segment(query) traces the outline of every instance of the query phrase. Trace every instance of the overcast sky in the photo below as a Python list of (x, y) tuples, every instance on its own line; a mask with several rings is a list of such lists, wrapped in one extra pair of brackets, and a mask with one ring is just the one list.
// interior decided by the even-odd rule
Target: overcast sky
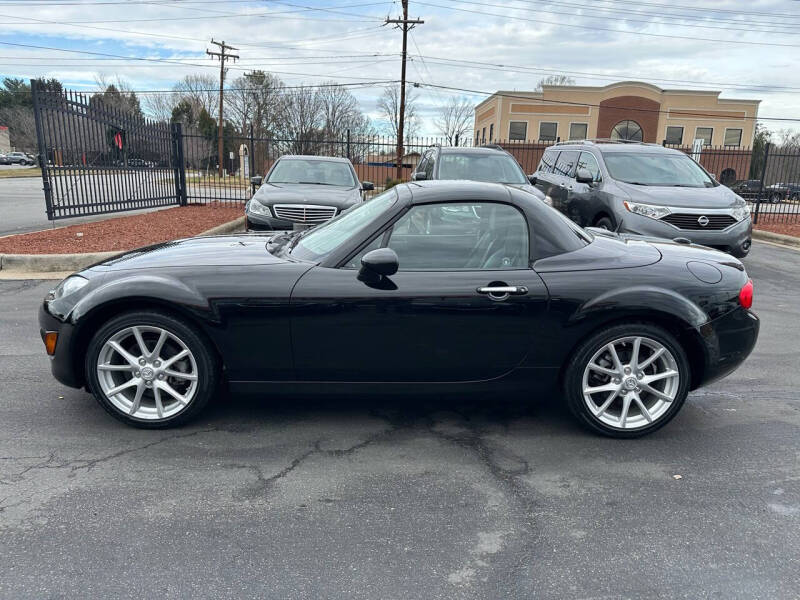
[[(532, 90), (541, 78), (554, 72), (569, 75), (582, 85), (602, 85), (617, 80), (639, 79), (667, 88), (722, 90), (722, 98), (761, 98), (760, 117), (800, 118), (800, 2), (793, 0), (570, 0), (556, 1), (520, 0), (432, 0), (410, 3), (410, 15), (426, 21), (410, 35), (408, 80), (420, 83), (419, 98), (426, 120), (423, 134), (434, 134), (430, 119), (437, 107), (456, 94), (478, 102), (486, 96), (450, 89), (433, 89), (429, 84), (487, 92), (503, 89)], [(73, 89), (94, 90), (97, 74), (122, 77), (138, 90), (165, 90), (186, 73), (218, 73), (220, 66), (204, 54), (212, 37), (238, 47), (241, 58), (229, 75), (256, 68), (272, 71), (290, 85), (336, 80), (349, 83), (399, 80), (401, 33), (382, 23), (386, 16), (398, 16), (401, 3), (363, 0), (304, 1), (252, 0), (0, 0), (0, 75), (20, 77), (56, 77)], [(364, 111), (376, 118), (376, 99), (381, 90), (372, 85), (355, 91)], [(800, 128), (797, 122), (769, 122), (770, 129)], [(142, 61), (132, 57), (169, 61)]]

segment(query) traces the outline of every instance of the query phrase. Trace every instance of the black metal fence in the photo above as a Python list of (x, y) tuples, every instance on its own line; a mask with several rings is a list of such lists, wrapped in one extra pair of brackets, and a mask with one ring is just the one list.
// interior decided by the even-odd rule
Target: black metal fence
[(33, 85), (34, 112), (47, 213), (49, 220), (178, 204), (181, 200), (181, 192), (177, 185), (179, 160), (176, 140), (180, 134), (180, 126), (153, 122), (141, 116), (123, 111), (97, 97), (68, 91), (52, 92), (39, 90), (34, 80)]
[[(360, 180), (373, 182), (376, 193), (399, 181), (408, 181), (425, 150), (433, 145), (471, 145), (472, 139), (416, 138), (407, 141), (398, 162), (396, 139), (389, 136), (323, 135), (317, 134), (293, 139), (254, 137), (251, 130), (248, 135), (226, 135), (223, 139), (224, 152), (220, 166), (216, 133), (210, 134), (180, 125), (155, 122), (106, 100), (104, 95), (86, 95), (67, 91), (53, 92), (39, 89), (34, 81), (32, 88), (40, 158), (48, 218), (53, 219), (172, 205), (246, 202), (252, 195), (251, 175), (265, 175), (275, 161), (284, 154), (309, 154), (350, 158)], [(680, 147), (720, 181), (749, 202), (755, 223), (800, 223), (800, 149), (768, 146), (762, 149), (702, 146)], [(515, 157), (527, 174), (535, 171), (545, 150), (556, 142), (496, 140), (492, 143), (503, 147)]]

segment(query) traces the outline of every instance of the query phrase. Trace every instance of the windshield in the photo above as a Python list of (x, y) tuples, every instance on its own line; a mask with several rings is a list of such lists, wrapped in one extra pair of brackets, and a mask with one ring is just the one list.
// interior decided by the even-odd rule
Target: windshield
[(347, 163), (310, 159), (292, 159), (279, 160), (270, 173), (267, 182), (271, 183), (292, 184), (312, 184), (348, 187), (355, 187), (356, 183), (350, 167)]
[(604, 156), (607, 169), (613, 178), (619, 181), (637, 185), (687, 187), (714, 187), (715, 183), (701, 167), (686, 155), (682, 154), (652, 153), (654, 154), (606, 152)]
[(324, 224), (318, 226), (299, 238), (295, 246), (291, 251), (291, 255), (300, 259), (316, 262), (320, 261), (333, 252), (353, 236), (357, 234), (390, 208), (395, 203), (397, 198), (396, 191), (391, 189), (368, 201), (357, 205)]
[(438, 179), (447, 180), (469, 180), (495, 183), (516, 184), (523, 184), (529, 182), (514, 158), (507, 154), (489, 153), (466, 153), (462, 154), (444, 153), (440, 157)]

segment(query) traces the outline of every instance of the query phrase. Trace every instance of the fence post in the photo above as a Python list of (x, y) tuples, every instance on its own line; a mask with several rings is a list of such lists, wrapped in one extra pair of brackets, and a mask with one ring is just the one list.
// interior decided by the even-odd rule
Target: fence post
[(186, 187), (185, 164), (183, 150), (182, 124), (180, 122), (172, 123), (173, 158), (174, 164), (174, 172), (176, 191), (176, 201), (181, 206), (187, 206), (187, 192)]
[(459, 145), (459, 134), (456, 134), (455, 137), (455, 144), (454, 144), (457, 148)]
[(48, 171), (48, 165), (47, 148), (45, 147), (39, 93), (39, 85), (37, 80), (31, 79), (31, 86), (37, 141), (39, 156), (39, 162), (41, 170), (46, 207), (46, 211), (48, 220), (53, 220), (52, 192), (49, 180)]
[(255, 154), (254, 135), (254, 131), (252, 123), (249, 126), (249, 140), (250, 146), (248, 155), (249, 159), (249, 172), (250, 180), (251, 194), (255, 194), (255, 186), (252, 182), (252, 176), (257, 175), (255, 172)]
[(757, 225), (760, 212), (760, 207), (762, 200), (765, 176), (768, 162), (770, 146), (771, 144), (767, 142), (764, 149), (763, 163), (758, 194), (755, 212), (753, 216), (753, 223)]
[(349, 128), (346, 131), (346, 155), (348, 160), (351, 160), (351, 132)]

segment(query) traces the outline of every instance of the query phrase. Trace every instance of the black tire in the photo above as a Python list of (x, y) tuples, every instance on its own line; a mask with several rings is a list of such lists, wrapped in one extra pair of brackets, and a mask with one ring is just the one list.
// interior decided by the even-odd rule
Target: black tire
[(601, 228), (605, 229), (609, 231), (614, 231), (615, 227), (611, 219), (606, 216), (599, 218), (595, 223), (595, 227)]
[[(127, 312), (108, 321), (95, 333), (88, 346), (85, 365), (86, 377), (89, 387), (99, 404), (111, 415), (125, 424), (140, 428), (157, 429), (177, 426), (185, 423), (198, 415), (205, 407), (218, 389), (220, 368), (215, 354), (203, 336), (190, 324), (169, 314), (155, 310)], [(158, 420), (152, 420), (137, 418), (123, 412), (113, 404), (102, 390), (99, 380), (96, 365), (103, 345), (116, 333), (131, 326), (154, 326), (165, 330), (181, 339), (194, 357), (197, 367), (197, 389), (189, 404), (174, 415)]]
[(791, 201), (796, 202), (799, 200), (800, 200), (800, 193), (795, 193), (791, 195)]
[(778, 193), (773, 193), (770, 197), (770, 202), (774, 204), (779, 204), (782, 200), (782, 195)]
[[(580, 344), (569, 361), (564, 376), (564, 390), (567, 406), (575, 417), (585, 426), (597, 433), (616, 438), (636, 438), (653, 432), (667, 424), (680, 410), (688, 394), (691, 376), (690, 367), (685, 351), (673, 336), (661, 327), (645, 323), (634, 323), (613, 326), (597, 332)], [(679, 374), (679, 382), (676, 396), (667, 410), (662, 416), (649, 425), (635, 429), (621, 429), (602, 422), (591, 412), (584, 401), (583, 388), (583, 374), (589, 361), (596, 352), (611, 341), (630, 336), (643, 336), (654, 340), (668, 349), (676, 360)]]

